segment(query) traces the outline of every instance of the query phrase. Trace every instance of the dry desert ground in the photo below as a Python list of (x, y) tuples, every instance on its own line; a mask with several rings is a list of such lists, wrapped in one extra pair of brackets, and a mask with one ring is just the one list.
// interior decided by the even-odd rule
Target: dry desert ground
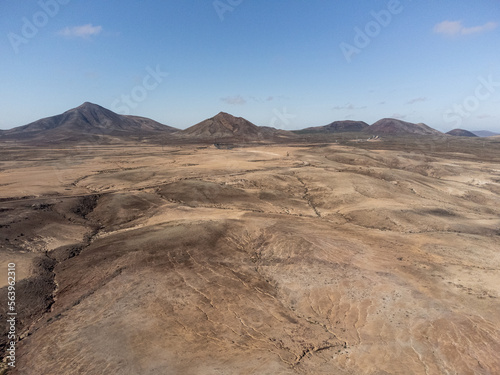
[[(459, 150), (407, 150), (379, 147), (370, 149), (340, 144), (243, 145), (221, 150), (211, 145), (164, 145), (128, 143), (113, 145), (33, 148), (3, 144), (0, 156), (0, 257), (2, 273), (0, 300), (1, 320), (6, 318), (7, 263), (16, 262), (18, 326), (16, 365), (8, 374), (39, 375), (86, 374), (154, 375), (175, 374), (365, 374), (375, 375), (500, 374), (500, 155), (497, 149), (478, 154)], [(5, 324), (1, 342), (5, 351), (7, 328)]]

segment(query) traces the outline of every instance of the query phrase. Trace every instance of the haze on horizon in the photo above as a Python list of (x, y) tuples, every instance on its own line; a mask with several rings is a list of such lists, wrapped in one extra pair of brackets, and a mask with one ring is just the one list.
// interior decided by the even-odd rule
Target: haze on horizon
[(447, 0), (438, 2), (402, 0), (345, 2), (258, 1), (230, 0), (146, 3), (139, 1), (108, 2), (73, 0), (42, 0), (38, 2), (5, 2), (0, 18), (0, 49), (2, 53), (0, 129), (7, 129), (60, 113), (89, 101), (119, 113), (145, 116), (168, 125), (185, 128), (223, 111), (245, 118), (256, 124), (290, 130), (326, 124), (336, 120), (351, 119), (372, 123), (384, 117), (392, 117), (416, 123), (422, 122), (444, 132), (458, 127), (470, 130), (500, 131), (500, 52), (497, 47), (500, 34), (500, 9), (496, 0), (477, 2)]

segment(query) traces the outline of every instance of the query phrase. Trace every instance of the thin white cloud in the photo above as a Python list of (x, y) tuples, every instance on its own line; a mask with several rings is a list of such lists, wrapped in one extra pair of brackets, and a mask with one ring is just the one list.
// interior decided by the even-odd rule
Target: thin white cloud
[(444, 21), (434, 26), (434, 33), (441, 34), (449, 36), (466, 35), (477, 34), (485, 32), (494, 30), (498, 27), (498, 23), (494, 22), (488, 22), (483, 25), (471, 27), (465, 27), (461, 21)]
[(273, 101), (284, 100), (288, 100), (289, 98), (283, 95), (273, 96), (275, 95), (270, 95), (266, 97), (260, 97), (250, 96), (249, 99), (255, 102), (260, 104)]
[(425, 97), (419, 97), (417, 98), (412, 99), (406, 103), (409, 104), (413, 104), (419, 102), (423, 102), (427, 101), (427, 98)]
[(231, 105), (242, 105), (246, 104), (247, 101), (240, 95), (234, 95), (236, 96), (232, 96), (223, 98), (220, 99), (224, 102)]
[(404, 115), (399, 113), (395, 113), (390, 117), (396, 119), (402, 119), (400, 120), (407, 118), (407, 115)]
[(261, 104), (265, 102), (269, 102), (274, 100), (276, 98), (273, 96), (269, 96), (265, 98), (260, 97), (250, 96), (249, 99), (257, 103)]
[(102, 26), (94, 26), (91, 24), (84, 25), (71, 27), (67, 27), (59, 31), (58, 35), (65, 37), (72, 38), (90, 38), (88, 37), (99, 35), (103, 30)]
[(352, 104), (350, 103), (344, 106), (336, 106), (331, 109), (336, 110), (356, 110), (365, 109), (368, 107), (364, 106), (360, 107), (356, 107)]
[(494, 30), (498, 27), (498, 23), (494, 22), (489, 22), (481, 26), (472, 27), (468, 28), (463, 28), (461, 33), (465, 35), (481, 33)]

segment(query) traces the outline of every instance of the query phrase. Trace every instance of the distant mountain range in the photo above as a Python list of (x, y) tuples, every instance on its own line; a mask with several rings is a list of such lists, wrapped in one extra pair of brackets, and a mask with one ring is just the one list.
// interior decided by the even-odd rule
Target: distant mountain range
[(217, 115), (184, 130), (165, 125), (144, 117), (120, 115), (98, 105), (86, 102), (80, 106), (58, 115), (38, 120), (29, 124), (8, 130), (0, 131), (0, 140), (6, 140), (27, 141), (45, 143), (53, 143), (94, 140), (98, 137), (107, 141), (122, 139), (136, 140), (146, 138), (181, 140), (208, 140), (213, 141), (230, 140), (251, 141), (264, 140), (273, 141), (292, 139), (297, 137), (294, 133), (269, 127), (263, 127), (255, 125), (245, 119), (222, 112)]
[(300, 130), (294, 132), (300, 134), (329, 133), (354, 132), (359, 132), (365, 130), (370, 126), (368, 124), (362, 121), (344, 120), (346, 121), (336, 121), (324, 126), (312, 127), (307, 128)]
[[(371, 125), (361, 121), (336, 121), (324, 126), (310, 127), (292, 132), (263, 126), (258, 126), (243, 118), (233, 116), (225, 112), (221, 112), (215, 116), (183, 130), (168, 126), (144, 117), (120, 115), (98, 105), (87, 102), (79, 106), (58, 115), (38, 120), (26, 125), (7, 130), (0, 131), (0, 140), (7, 141), (30, 141), (44, 143), (55, 143), (102, 139), (112, 142), (125, 139), (138, 140), (147, 138), (159, 140), (186, 141), (211, 141), (215, 142), (226, 141), (288, 141), (301, 138), (301, 136), (342, 133), (348, 132), (368, 135), (391, 136), (413, 135), (422, 136), (443, 136), (444, 134), (422, 123), (415, 124), (397, 119), (389, 118), (382, 119)], [(446, 134), (456, 136), (491, 136), (496, 134), (488, 131), (471, 132), (461, 129), (456, 129)]]
[(500, 133), (496, 133), (489, 131), (484, 130), (480, 131), (472, 131), (472, 133), (479, 137), (485, 137), (496, 136), (500, 135)]
[(477, 135), (469, 131), (462, 129), (454, 129), (450, 131), (446, 133), (446, 134), (454, 136), (471, 137), (477, 137)]
[(366, 130), (369, 134), (386, 135), (403, 135), (407, 134), (420, 135), (442, 135), (442, 133), (422, 123), (415, 124), (396, 119), (389, 118), (385, 118), (380, 120), (373, 124)]

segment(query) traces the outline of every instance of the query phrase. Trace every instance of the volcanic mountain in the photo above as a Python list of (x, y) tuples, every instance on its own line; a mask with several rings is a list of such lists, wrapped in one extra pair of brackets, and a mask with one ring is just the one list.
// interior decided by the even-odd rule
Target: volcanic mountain
[(300, 134), (313, 133), (329, 133), (352, 132), (359, 132), (365, 130), (370, 126), (368, 124), (362, 121), (357, 121), (347, 120), (345, 121), (336, 121), (324, 126), (311, 127), (300, 130), (296, 132)]
[(481, 130), (483, 131), (473, 131), (472, 133), (479, 137), (485, 137), (496, 136), (500, 135), (499, 133), (497, 133), (485, 130)]
[(206, 139), (216, 140), (223, 139), (254, 140), (267, 140), (281, 138), (292, 138), (296, 136), (291, 132), (277, 129), (270, 127), (260, 127), (241, 117), (235, 117), (225, 112), (221, 112), (213, 117), (205, 120), (178, 133), (178, 135), (185, 138)]
[(471, 137), (477, 137), (477, 135), (469, 131), (462, 129), (454, 129), (450, 131), (446, 133), (446, 134), (454, 136)]
[(35, 140), (40, 141), (64, 141), (81, 140), (90, 137), (100, 136), (121, 137), (127, 137), (132, 136), (136, 137), (161, 134), (167, 134), (177, 131), (178, 129), (161, 124), (153, 120), (147, 118), (135, 116), (120, 115), (98, 105), (86, 102), (75, 108), (58, 115), (38, 120), (27, 125), (18, 127), (2, 132), (1, 139)]
[(395, 119), (391, 118), (386, 118), (378, 121), (366, 129), (367, 132), (373, 134), (396, 135), (405, 135), (409, 134), (418, 135), (442, 135), (442, 133), (422, 123), (416, 124)]

